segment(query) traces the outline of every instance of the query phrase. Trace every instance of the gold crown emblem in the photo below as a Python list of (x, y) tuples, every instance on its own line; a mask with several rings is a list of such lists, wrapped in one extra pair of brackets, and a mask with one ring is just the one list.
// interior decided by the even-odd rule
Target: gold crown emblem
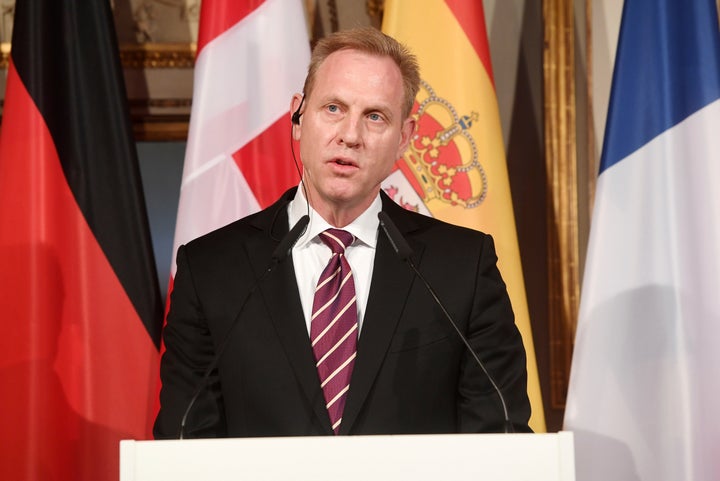
[(436, 199), (454, 206), (461, 206), (468, 209), (478, 207), (487, 196), (487, 181), (486, 174), (478, 159), (478, 151), (474, 140), (469, 131), (473, 123), (479, 119), (478, 112), (473, 112), (468, 115), (459, 116), (453, 106), (445, 99), (438, 97), (426, 81), (421, 81), (421, 87), (413, 114), (417, 122), (417, 129), (403, 158), (397, 163), (425, 203)]

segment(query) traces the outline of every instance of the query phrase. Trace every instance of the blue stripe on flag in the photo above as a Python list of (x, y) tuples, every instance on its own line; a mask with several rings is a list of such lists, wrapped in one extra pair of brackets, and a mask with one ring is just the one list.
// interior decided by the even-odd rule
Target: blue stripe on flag
[(625, 0), (624, 8), (613, 79), (613, 83), (600, 168), (601, 173), (633, 152), (664, 131), (680, 122), (696, 111), (720, 97), (720, 59), (714, 53), (720, 51), (720, 36), (717, 7), (714, 0)]

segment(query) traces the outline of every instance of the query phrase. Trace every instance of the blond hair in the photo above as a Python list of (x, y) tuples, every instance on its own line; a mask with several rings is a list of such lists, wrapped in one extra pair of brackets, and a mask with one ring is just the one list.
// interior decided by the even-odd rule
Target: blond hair
[(327, 57), (333, 53), (342, 50), (355, 50), (373, 55), (391, 58), (398, 67), (402, 75), (404, 96), (403, 103), (403, 118), (407, 118), (410, 114), (419, 88), (420, 79), (418, 62), (415, 55), (406, 47), (393, 38), (372, 27), (364, 27), (336, 32), (319, 40), (313, 50), (303, 90), (303, 95), (308, 96), (312, 93), (318, 69)]

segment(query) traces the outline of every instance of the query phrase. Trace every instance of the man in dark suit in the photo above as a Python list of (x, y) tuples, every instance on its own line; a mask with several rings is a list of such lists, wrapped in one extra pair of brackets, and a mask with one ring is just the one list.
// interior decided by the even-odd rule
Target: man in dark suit
[[(424, 285), (397, 253), (378, 225), (378, 212), (384, 212), (408, 242), (414, 263), (436, 292), (501, 390), (514, 431), (529, 431), (530, 407), (526, 391), (526, 357), (506, 290), (498, 270), (492, 238), (484, 233), (450, 225), (400, 208), (380, 191), (380, 185), (409, 143), (416, 126), (410, 111), (420, 82), (416, 58), (395, 40), (371, 28), (335, 33), (319, 42), (314, 50), (303, 93), (292, 97), (293, 137), (299, 141), (303, 173), (301, 188), (290, 190), (271, 207), (195, 240), (177, 250), (178, 266), (164, 338), (166, 348), (161, 367), (161, 409), (155, 424), (156, 438), (176, 437), (187, 405), (198, 388), (200, 393), (187, 419), (183, 434), (194, 437), (481, 432), (502, 432), (506, 425), (498, 394)], [(306, 212), (311, 220), (288, 256), (272, 262), (279, 243)], [(209, 369), (220, 352), (216, 368)]]

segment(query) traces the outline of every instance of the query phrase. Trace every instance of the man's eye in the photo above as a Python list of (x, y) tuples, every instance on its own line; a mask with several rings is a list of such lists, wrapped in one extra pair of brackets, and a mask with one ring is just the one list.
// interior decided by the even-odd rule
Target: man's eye
[(333, 112), (333, 113), (338, 111), (338, 106), (336, 105), (329, 105), (327, 108), (329, 112)]
[(382, 119), (382, 118), (379, 114), (375, 113), (371, 113), (369, 116), (370, 120), (375, 121), (381, 121)]

